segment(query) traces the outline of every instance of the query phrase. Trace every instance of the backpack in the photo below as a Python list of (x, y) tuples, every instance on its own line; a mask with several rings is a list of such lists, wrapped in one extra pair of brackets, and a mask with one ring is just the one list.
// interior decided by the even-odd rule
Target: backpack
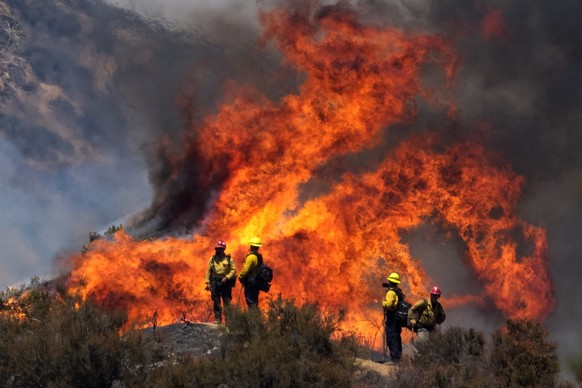
[(262, 254), (258, 253), (250, 253), (256, 255), (259, 262), (256, 270), (256, 274), (254, 279), (259, 290), (266, 292), (269, 292), (273, 278), (273, 270), (263, 262)]
[(395, 321), (397, 326), (402, 327), (410, 328), (408, 317), (408, 312), (411, 306), (412, 305), (405, 300), (405, 296), (402, 291), (398, 289), (392, 288), (398, 297), (398, 301), (396, 306), (395, 315)]
[(396, 308), (396, 323), (401, 327), (405, 327), (410, 328), (410, 326), (408, 318), (408, 310), (410, 309), (411, 305), (411, 304), (404, 300), (400, 300), (400, 297)]

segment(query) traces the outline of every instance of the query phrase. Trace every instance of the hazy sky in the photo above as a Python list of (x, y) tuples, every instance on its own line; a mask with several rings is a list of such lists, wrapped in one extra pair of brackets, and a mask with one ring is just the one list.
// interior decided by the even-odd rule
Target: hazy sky
[[(0, 221), (0, 287), (17, 286), (36, 274), (46, 278), (55, 274), (54, 258), (81, 249), (91, 231), (101, 231), (111, 224), (123, 222), (127, 217), (148, 207), (151, 200), (152, 190), (148, 181), (148, 150), (158, 142), (160, 133), (180, 132), (183, 118), (177, 100), (191, 71), (197, 67), (196, 84), (207, 89), (204, 98), (212, 100), (212, 89), (218, 89), (229, 61), (237, 61), (252, 44), (258, 29), (255, 4), (247, 1), (221, 1), (201, 2), (181, 1), (120, 1), (115, 3), (148, 18), (148, 22), (122, 10), (99, 5), (57, 6), (59, 0), (31, 5), (14, 2), (11, 13), (25, 37), (25, 44), (19, 50), (12, 50), (22, 65), (11, 77), (17, 81), (12, 99), (0, 93), (0, 182), (1, 186), (0, 207), (2, 214)], [(32, 91), (22, 92), (28, 84), (35, 85)]]

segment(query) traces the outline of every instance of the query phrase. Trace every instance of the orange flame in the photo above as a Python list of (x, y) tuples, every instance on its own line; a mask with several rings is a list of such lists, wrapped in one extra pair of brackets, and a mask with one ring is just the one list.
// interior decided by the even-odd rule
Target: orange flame
[[(493, 164), (495, 157), (476, 144), (470, 142), (444, 147), (436, 137), (418, 138), (404, 143), (373, 171), (363, 174), (348, 173), (338, 182), (329, 181), (327, 194), (301, 201), (301, 186), (315, 177), (315, 170), (333, 157), (363, 152), (378, 144), (384, 128), (399, 121), (413, 120), (416, 95), (431, 98), (431, 91), (421, 87), (421, 74), (428, 62), (440, 66), (448, 79), (453, 76), (457, 60), (447, 43), (438, 37), (406, 35), (397, 31), (359, 25), (356, 13), (339, 7), (305, 8), (292, 12), (279, 10), (259, 15), (265, 28), (264, 42), (274, 39), (283, 56), (306, 77), (297, 94), (288, 95), (275, 103), (251, 88), (232, 86), (218, 114), (207, 118), (201, 126), (188, 128), (198, 136), (185, 147), (184, 161), (193, 153), (202, 156), (211, 181), (214, 175), (228, 176), (199, 230), (192, 237), (137, 241), (119, 231), (113, 241), (95, 240), (86, 254), (77, 258), (71, 277), (71, 290), (108, 305), (128, 310), (130, 322), (146, 322), (157, 310), (157, 323), (167, 324), (186, 313), (199, 320), (210, 315), (209, 297), (203, 290), (204, 273), (215, 239), (225, 239), (240, 269), (249, 238), (257, 234), (265, 242), (262, 251), (277, 274), (270, 294), (305, 301), (315, 301), (326, 307), (348, 307), (350, 325), (372, 337), (381, 318), (379, 285), (391, 271), (398, 271), (405, 280), (403, 285), (410, 297), (424, 297), (432, 281), (399, 235), (426, 222), (438, 222), (452, 234), (457, 233), (466, 245), (466, 259), (485, 286), (483, 296), (453, 295), (444, 301), (450, 307), (490, 297), (498, 310), (511, 317), (542, 319), (549, 313), (554, 302), (546, 262), (546, 238), (544, 230), (528, 224), (514, 215), (523, 180), (506, 166)], [(530, 248), (526, 255), (520, 254), (522, 245)], [(234, 290), (235, 299), (241, 288), (238, 284)]]
[(25, 298), (19, 298), (12, 296), (4, 303), (0, 300), (0, 318), (10, 321), (11, 320), (16, 321), (20, 323), (24, 323), (29, 318), (27, 312)]

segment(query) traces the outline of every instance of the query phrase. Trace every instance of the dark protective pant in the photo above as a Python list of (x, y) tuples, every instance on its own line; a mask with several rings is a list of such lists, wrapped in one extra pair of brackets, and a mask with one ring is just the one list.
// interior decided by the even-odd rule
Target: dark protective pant
[(391, 361), (397, 362), (400, 361), (402, 354), (402, 343), (401, 334), (402, 328), (396, 324), (395, 314), (387, 313), (386, 316), (385, 329), (386, 341), (390, 354)]
[(222, 315), (223, 310), (221, 304), (221, 299), (225, 307), (231, 304), (232, 298), (232, 288), (228, 281), (226, 284), (219, 283), (220, 281), (215, 280), (211, 282), (211, 298), (213, 302), (214, 306), (214, 312), (215, 320), (221, 321)]
[(245, 299), (248, 307), (251, 308), (258, 308), (259, 298), (259, 291), (260, 291), (256, 283), (252, 282), (247, 282), (245, 285), (244, 289)]

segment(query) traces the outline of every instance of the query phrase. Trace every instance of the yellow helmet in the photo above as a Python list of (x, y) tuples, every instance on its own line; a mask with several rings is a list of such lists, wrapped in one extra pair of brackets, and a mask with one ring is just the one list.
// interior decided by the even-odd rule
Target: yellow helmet
[(250, 246), (259, 247), (263, 246), (262, 245), (259, 237), (252, 237), (249, 242)]
[(390, 282), (398, 284), (400, 283), (400, 278), (398, 274), (399, 273), (393, 272), (388, 276), (387, 280)]

